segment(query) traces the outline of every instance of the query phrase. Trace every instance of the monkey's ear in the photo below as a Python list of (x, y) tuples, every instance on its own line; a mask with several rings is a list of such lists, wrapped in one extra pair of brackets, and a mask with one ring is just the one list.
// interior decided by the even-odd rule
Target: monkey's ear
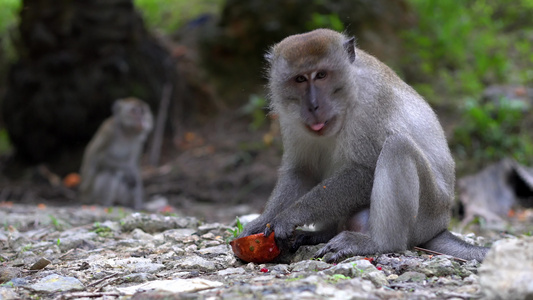
[(273, 55), (272, 52), (267, 52), (264, 56), (264, 57), (268, 63), (271, 63), (273, 59)]
[(343, 46), (345, 50), (348, 54), (349, 59), (350, 63), (353, 63), (355, 59), (355, 38), (353, 37), (351, 37), (343, 43)]

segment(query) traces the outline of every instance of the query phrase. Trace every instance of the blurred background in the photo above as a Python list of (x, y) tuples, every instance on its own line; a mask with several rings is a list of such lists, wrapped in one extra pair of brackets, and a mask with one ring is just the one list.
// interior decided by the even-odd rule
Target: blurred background
[[(458, 178), (474, 174), (504, 159), (525, 167), (512, 175), (524, 173), (519, 197), (531, 205), (533, 181), (526, 174), (533, 161), (532, 123), (533, 117), (533, 0), (475, 0), (453, 1), (431, 0), (195, 0), (0, 0), (0, 200), (24, 203), (50, 202), (65, 205), (76, 201), (76, 188), (66, 185), (62, 180), (67, 174), (78, 171), (83, 150), (101, 122), (111, 114), (111, 105), (116, 98), (135, 96), (149, 103), (154, 114), (166, 113), (163, 144), (159, 151), (149, 137), (145, 156), (142, 163), (147, 196), (151, 199), (163, 198), (178, 211), (201, 216), (207, 220), (232, 220), (235, 215), (260, 211), (274, 185), (282, 151), (277, 121), (268, 115), (263, 56), (270, 46), (289, 35), (326, 27), (355, 36), (359, 47), (385, 62), (426, 99), (438, 114), (455, 158)], [(458, 201), (456, 215), (463, 216), (465, 201)], [(163, 101), (165, 87), (170, 87), (169, 101)], [(487, 177), (500, 178), (499, 172)], [(505, 173), (504, 184), (511, 176)]]

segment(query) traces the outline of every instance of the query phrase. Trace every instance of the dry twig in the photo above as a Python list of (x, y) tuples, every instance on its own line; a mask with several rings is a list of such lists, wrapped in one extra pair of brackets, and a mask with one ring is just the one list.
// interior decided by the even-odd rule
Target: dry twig
[[(446, 254), (435, 251), (434, 251), (427, 249), (419, 247), (414, 247), (415, 250), (426, 252), (435, 255), (446, 255)], [(459, 258), (452, 256), (453, 259), (462, 262), (468, 262), (467, 260)], [(448, 256), (450, 256), (449, 254)]]

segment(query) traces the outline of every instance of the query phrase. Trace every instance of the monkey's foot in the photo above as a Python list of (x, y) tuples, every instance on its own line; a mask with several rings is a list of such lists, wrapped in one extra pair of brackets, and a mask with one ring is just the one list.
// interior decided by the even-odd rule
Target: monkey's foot
[(333, 238), (320, 250), (315, 255), (316, 258), (324, 257), (327, 253), (332, 253), (334, 254), (326, 259), (327, 263), (338, 262), (345, 258), (352, 256), (373, 254), (377, 252), (377, 248), (374, 242), (366, 235), (360, 233), (347, 231), (343, 231)]

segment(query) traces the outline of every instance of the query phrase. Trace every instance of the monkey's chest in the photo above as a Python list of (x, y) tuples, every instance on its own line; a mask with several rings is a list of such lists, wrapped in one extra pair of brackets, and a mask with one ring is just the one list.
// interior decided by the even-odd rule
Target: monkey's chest
[(113, 146), (108, 149), (108, 153), (109, 157), (113, 159), (117, 162), (126, 161), (130, 161), (132, 156), (135, 151), (134, 146), (127, 142), (128, 141), (124, 141), (120, 143), (115, 143)]

